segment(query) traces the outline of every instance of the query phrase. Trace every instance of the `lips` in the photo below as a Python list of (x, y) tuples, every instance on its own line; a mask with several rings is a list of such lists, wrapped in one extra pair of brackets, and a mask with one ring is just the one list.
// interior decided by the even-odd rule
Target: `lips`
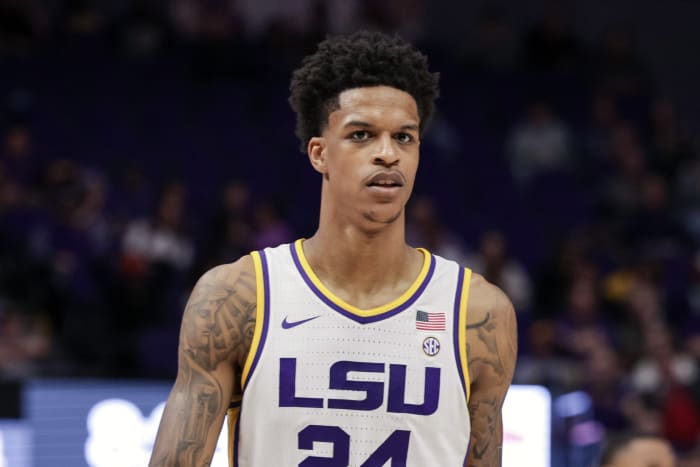
[(375, 174), (371, 176), (368, 180), (366, 184), (368, 187), (391, 188), (398, 188), (403, 186), (405, 182), (403, 177), (401, 173), (397, 171), (383, 171)]

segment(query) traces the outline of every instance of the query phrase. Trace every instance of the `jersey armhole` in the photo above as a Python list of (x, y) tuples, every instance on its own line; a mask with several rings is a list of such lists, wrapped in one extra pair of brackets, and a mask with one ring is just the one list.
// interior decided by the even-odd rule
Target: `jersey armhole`
[(269, 312), (269, 276), (267, 263), (264, 252), (260, 251), (255, 251), (250, 254), (254, 264), (256, 283), (256, 317), (255, 326), (250, 348), (245, 362), (241, 376), (241, 384), (242, 392), (244, 392), (247, 384), (255, 369), (261, 353), (267, 333)]
[(241, 410), (242, 406), (242, 396), (259, 360), (264, 344), (267, 333), (269, 317), (269, 275), (267, 261), (263, 251), (256, 251), (251, 253), (254, 266), (256, 285), (256, 297), (255, 326), (250, 348), (248, 352), (241, 376), (241, 396), (232, 400), (227, 412), (229, 435), (228, 451), (229, 465), (234, 467), (238, 465), (237, 452)]
[(233, 466), (237, 465), (237, 458), (238, 432), (239, 418), (241, 406), (241, 401), (239, 397), (231, 401), (227, 413), (228, 443), (228, 454), (229, 466)]
[(466, 400), (469, 403), (470, 393), (470, 380), (466, 340), (467, 330), (467, 307), (470, 288), (471, 277), (472, 271), (467, 268), (460, 268), (456, 289), (455, 304), (455, 350), (458, 369), (465, 394)]

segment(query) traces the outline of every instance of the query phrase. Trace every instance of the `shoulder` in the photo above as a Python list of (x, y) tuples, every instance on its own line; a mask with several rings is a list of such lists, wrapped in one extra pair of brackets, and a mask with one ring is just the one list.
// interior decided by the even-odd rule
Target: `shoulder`
[(484, 277), (476, 273), (471, 273), (468, 303), (468, 310), (469, 322), (480, 321), (488, 317), (491, 319), (506, 319), (515, 321), (515, 311), (512, 302), (500, 288), (486, 280)]
[(514, 307), (509, 299), (501, 289), (488, 281), (479, 274), (472, 274), (467, 309), (467, 339), (469, 364), (473, 382), (477, 382), (481, 379), (496, 379), (505, 384), (509, 384), (515, 365), (517, 353), (517, 325)]
[(248, 254), (233, 262), (219, 265), (213, 267), (204, 273), (197, 282), (196, 287), (202, 284), (207, 284), (223, 286), (235, 282), (242, 275), (254, 275), (254, 264), (252, 255)]
[(193, 289), (185, 309), (182, 321), (181, 349), (207, 354), (207, 359), (211, 358), (212, 349), (206, 350), (209, 343), (214, 342), (216, 349), (217, 359), (224, 359), (239, 362), (244, 359), (254, 329), (256, 309), (256, 279), (254, 261), (249, 254), (232, 263), (216, 266), (203, 274)]
[(234, 307), (240, 311), (246, 310), (254, 312), (256, 300), (256, 280), (255, 265), (251, 255), (246, 255), (234, 262), (216, 266), (205, 272), (196, 283), (185, 311), (185, 315), (191, 311), (198, 312), (204, 303), (217, 309)]

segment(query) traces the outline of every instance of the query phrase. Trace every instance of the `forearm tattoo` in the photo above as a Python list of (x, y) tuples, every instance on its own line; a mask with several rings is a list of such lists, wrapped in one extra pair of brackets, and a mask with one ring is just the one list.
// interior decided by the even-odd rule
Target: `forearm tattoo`
[(503, 430), (501, 412), (504, 397), (511, 380), (517, 352), (516, 329), (514, 314), (512, 309), (505, 313), (496, 313), (488, 312), (483, 320), (468, 325), (469, 339), (479, 341), (467, 344), (467, 353), (478, 346), (479, 352), (470, 361), (470, 366), (479, 368), (479, 379), (475, 383), (469, 403), (469, 410), (472, 428), (471, 435), (471, 448), (468, 467), (501, 467)]

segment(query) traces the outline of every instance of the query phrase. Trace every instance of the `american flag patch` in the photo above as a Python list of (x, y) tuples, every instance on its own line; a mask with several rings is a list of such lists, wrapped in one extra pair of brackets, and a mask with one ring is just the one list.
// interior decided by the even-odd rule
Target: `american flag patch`
[(446, 329), (446, 322), (445, 313), (439, 312), (427, 312), (418, 310), (416, 314), (416, 330), (443, 331)]

